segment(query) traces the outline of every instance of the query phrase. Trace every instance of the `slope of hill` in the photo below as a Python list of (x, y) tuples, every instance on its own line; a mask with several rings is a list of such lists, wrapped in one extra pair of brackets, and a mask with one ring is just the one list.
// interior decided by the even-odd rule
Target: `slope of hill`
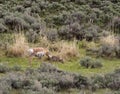
[[(61, 38), (63, 38), (72, 39), (70, 38), (77, 37), (75, 38), (80, 39), (82, 38), (83, 34), (80, 34), (89, 31), (95, 31), (96, 26), (103, 29), (107, 30), (111, 30), (117, 33), (119, 33), (120, 29), (120, 1), (118, 0), (26, 0), (1, 0), (0, 3), (0, 32), (11, 32), (16, 31), (14, 32), (23, 31), (31, 32), (33, 29), (34, 33), (35, 33), (39, 34), (40, 32), (45, 33), (49, 27), (50, 34), (47, 34), (53, 36), (58, 34), (60, 37), (64, 35), (65, 36)], [(70, 34), (67, 38), (66, 32), (70, 33), (71, 35)], [(81, 37), (78, 37), (79, 34)], [(92, 29), (90, 28), (92, 25)], [(69, 29), (72, 28), (72, 30)]]
[[(0, 94), (74, 94), (78, 93), (83, 94), (107, 94), (120, 94), (120, 0), (0, 0)], [(29, 57), (27, 52), (29, 48), (35, 48), (37, 47), (43, 47), (44, 50), (47, 55), (44, 55), (41, 59), (37, 57), (37, 52), (34, 51), (33, 57)], [(41, 63), (44, 62), (49, 62), (52, 64), (46, 63)], [(31, 60), (31, 64), (27, 63)]]

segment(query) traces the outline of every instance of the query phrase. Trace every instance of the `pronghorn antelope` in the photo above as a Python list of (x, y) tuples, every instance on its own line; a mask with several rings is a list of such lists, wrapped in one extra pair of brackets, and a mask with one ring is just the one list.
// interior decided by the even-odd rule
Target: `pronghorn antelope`
[(47, 58), (51, 61), (64, 63), (64, 62), (63, 58), (62, 58), (58, 56), (53, 56), (55, 55), (51, 56), (50, 58)]
[(30, 65), (32, 61), (32, 56), (36, 56), (36, 57), (40, 58), (46, 55), (49, 59), (50, 58), (52, 57), (50, 54), (48, 49), (41, 47), (37, 47), (39, 48), (32, 48), (28, 49), (29, 57), (29, 61)]

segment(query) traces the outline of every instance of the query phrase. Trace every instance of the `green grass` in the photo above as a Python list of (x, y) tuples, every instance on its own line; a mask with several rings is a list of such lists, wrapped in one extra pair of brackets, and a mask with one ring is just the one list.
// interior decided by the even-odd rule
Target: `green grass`
[(0, 63), (2, 63), (9, 66), (10, 67), (15, 66), (13, 65), (18, 65), (22, 67), (24, 69), (28, 68), (26, 67), (30, 67), (34, 68), (39, 67), (41, 62), (39, 60), (33, 59), (31, 66), (28, 61), (28, 58), (19, 58), (21, 57), (17, 58), (13, 58), (5, 57), (0, 57)]
[[(102, 75), (108, 73), (113, 72), (115, 69), (120, 68), (120, 59), (106, 59), (100, 58), (101, 62), (102, 62), (103, 66), (102, 68), (88, 69), (81, 66), (79, 62), (80, 62), (80, 58), (83, 58), (84, 57), (86, 53), (84, 49), (80, 49), (80, 55), (79, 59), (77, 58), (78, 59), (73, 59), (70, 61), (68, 61), (63, 64), (59, 62), (49, 62), (54, 65), (60, 69), (65, 71), (74, 73), (78, 73), (84, 76), (89, 77), (90, 77), (96, 74)], [(35, 68), (39, 67), (42, 61), (43, 62), (47, 62), (49, 61), (40, 60), (36, 58), (33, 59), (31, 66), (30, 65), (28, 61), (28, 58), (17, 58), (13, 57), (15, 58), (10, 58), (3, 55), (3, 57), (1, 54), (0, 59), (0, 63), (2, 63), (9, 66), (10, 67), (17, 65), (21, 66), (24, 71), (25, 69), (30, 67)], [(92, 92), (88, 90), (81, 90), (83, 91), (76, 89), (71, 89), (67, 91), (62, 91), (59, 93), (57, 94), (77, 94), (81, 93), (82, 94), (82, 93), (87, 94), (103, 94), (110, 93), (112, 94), (112, 92), (115, 92), (108, 89), (100, 89), (94, 92)], [(18, 91), (14, 91), (14, 93), (14, 94), (18, 94)], [(0, 74), (1, 77), (5, 75), (6, 74)], [(13, 94), (13, 92), (11, 93), (12, 94)]]
[(96, 74), (100, 74), (101, 75), (106, 73), (113, 72), (115, 69), (120, 68), (120, 59), (115, 59), (111, 60), (101, 59), (103, 66), (102, 68), (88, 69), (81, 66), (80, 67), (79, 60), (78, 61), (68, 62), (67, 62), (64, 64), (56, 63), (58, 64), (54, 63), (54, 64), (61, 69), (64, 70), (71, 72), (79, 73), (83, 75), (88, 77), (91, 76), (95, 75)]
[[(73, 59), (70, 61), (68, 61), (63, 64), (59, 62), (51, 62), (51, 64), (55, 65), (57, 67), (62, 70), (75, 73), (80, 73), (81, 75), (89, 77), (94, 75), (97, 74), (104, 75), (102, 74), (113, 72), (115, 69), (120, 68), (120, 59), (111, 59), (105, 58), (107, 59), (100, 58), (101, 63), (102, 61), (103, 66), (102, 68), (88, 69), (81, 66), (79, 62), (80, 62), (80, 59), (76, 58), (78, 59)], [(29, 67), (35, 68), (40, 66), (41, 62), (50, 62), (48, 61), (41, 60), (34, 58), (31, 65), (29, 64), (28, 59), (29, 58), (14, 58), (16, 57), (12, 58), (9, 58), (4, 56), (0, 56), (0, 63), (3, 63), (11, 67), (15, 65), (19, 65), (24, 69), (28, 68)], [(83, 58), (86, 54), (86, 52), (84, 48), (80, 48), (79, 53), (80, 51), (80, 57), (78, 58)]]
[[(79, 73), (84, 76), (88, 76), (86, 77), (92, 76), (96, 74), (100, 74), (101, 75), (106, 73), (113, 72), (115, 69), (120, 68), (120, 59), (110, 59), (112, 60), (106, 59), (99, 59), (102, 61), (103, 67), (101, 68), (89, 69), (82, 67), (79, 63), (80, 60), (78, 59), (74, 59), (76, 60), (72, 60), (68, 62), (66, 62), (63, 64), (59, 62), (52, 62), (51, 64), (55, 65), (57, 67), (62, 70), (69, 71), (67, 72)], [(28, 68), (29, 67), (35, 68), (40, 66), (41, 62), (42, 62), (44, 61), (34, 58), (31, 66), (29, 65), (28, 60), (27, 58), (12, 58), (4, 57), (0, 57), (0, 62), (5, 64), (11, 67), (15, 65), (19, 65), (24, 69)]]

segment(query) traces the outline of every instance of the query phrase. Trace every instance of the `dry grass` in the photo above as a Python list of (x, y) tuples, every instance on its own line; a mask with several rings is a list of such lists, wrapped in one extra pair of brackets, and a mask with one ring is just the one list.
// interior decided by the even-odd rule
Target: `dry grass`
[(40, 36), (39, 41), (39, 42), (35, 44), (31, 44), (31, 47), (35, 48), (33, 47), (39, 47), (48, 48), (49, 50), (49, 45), (50, 47), (51, 43), (47, 38), (46, 36)]
[(85, 40), (83, 40), (78, 43), (80, 49), (81, 48), (87, 48), (90, 49), (88, 48), (93, 48), (97, 47), (97, 43), (96, 43), (93, 41), (89, 42), (84, 39)]
[[(49, 41), (46, 37), (40, 37), (40, 42), (37, 44), (32, 44), (31, 47), (43, 47), (47, 49), (49, 49), (49, 50), (52, 56), (53, 55), (58, 56), (65, 60), (70, 60), (72, 58), (78, 57), (79, 55), (79, 47), (78, 49), (77, 45), (75, 41), (70, 42), (64, 41), (60, 41), (54, 42), (54, 43)], [(26, 52), (29, 47), (24, 35), (25, 34), (15, 34), (14, 37), (15, 35), (14, 43), (8, 47), (6, 55), (10, 57), (21, 57), (25, 56), (27, 52)]]
[(51, 55), (57, 56), (65, 60), (70, 60), (72, 58), (80, 56), (79, 55), (79, 49), (77, 45), (76, 41), (70, 41), (72, 42), (65, 41), (59, 40), (61, 41), (53, 42), (49, 41), (46, 37), (40, 37), (40, 41), (36, 46), (34, 45), (32, 46), (37, 47), (43, 47), (49, 49)]
[(76, 57), (79, 57), (79, 50), (77, 46), (75, 41), (72, 42), (60, 41), (56, 43), (51, 46), (53, 47), (55, 52), (54, 51), (55, 55), (56, 55), (60, 57), (65, 60), (69, 60)]
[(7, 50), (6, 55), (10, 57), (22, 57), (26, 55), (26, 52), (29, 47), (25, 37), (24, 34), (15, 34), (14, 37), (15, 35), (14, 42), (11, 46), (10, 44)]
[(106, 37), (102, 37), (100, 41), (101, 41), (101, 44), (105, 44), (109, 45), (113, 47), (118, 44), (118, 40), (114, 35), (110, 35)]

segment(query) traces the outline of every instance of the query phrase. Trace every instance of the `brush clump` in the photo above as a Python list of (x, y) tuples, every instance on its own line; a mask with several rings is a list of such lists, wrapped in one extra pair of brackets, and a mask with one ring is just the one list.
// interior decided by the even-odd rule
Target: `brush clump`
[(26, 55), (26, 52), (29, 47), (25, 37), (24, 34), (15, 34), (14, 37), (15, 35), (14, 42), (14, 43), (10, 45), (9, 46), (6, 52), (6, 55), (10, 57), (22, 57)]
[(105, 37), (102, 37), (100, 40), (100, 41), (102, 45), (108, 45), (112, 47), (116, 46), (119, 42), (118, 43), (118, 39), (114, 36), (116, 35), (109, 35)]
[(77, 46), (76, 42), (72, 41), (74, 42), (59, 41), (60, 42), (55, 43), (53, 47), (54, 47), (55, 50), (55, 54), (64, 60), (70, 60), (72, 58), (79, 57), (79, 48)]

